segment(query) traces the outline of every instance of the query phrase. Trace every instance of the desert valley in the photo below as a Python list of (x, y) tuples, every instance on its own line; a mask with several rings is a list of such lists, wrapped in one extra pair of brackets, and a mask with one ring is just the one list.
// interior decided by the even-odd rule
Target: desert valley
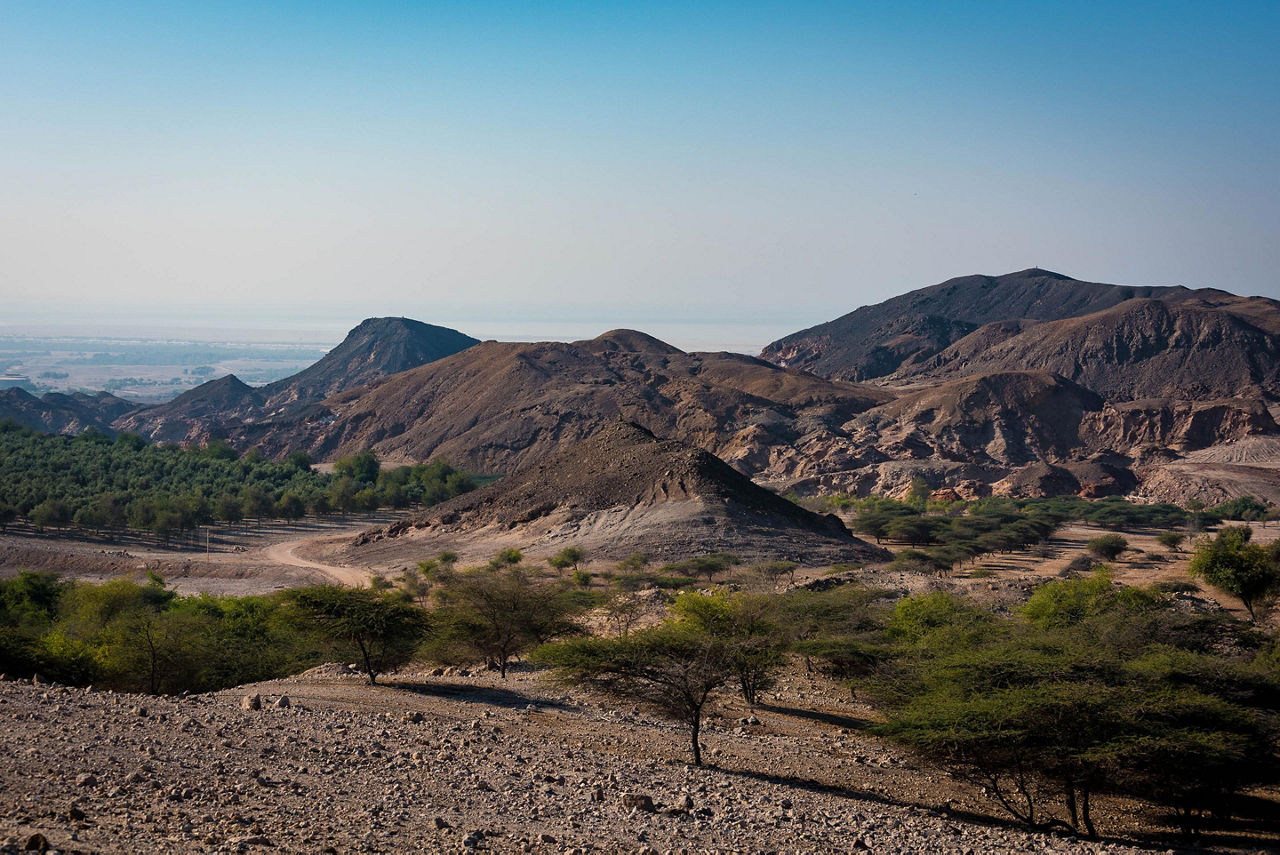
[(615, 330), (578, 342), (501, 343), (406, 318), (369, 318), (311, 367), (260, 387), (220, 376), (159, 404), (137, 405), (106, 392), (0, 392), (1, 574), (2, 851), (253, 851), (640, 851), (1113, 852), (1194, 847), (1253, 852), (1278, 846), (1277, 625), (1270, 608), (1280, 594), (1280, 302), (1216, 290), (1115, 286), (1034, 270), (947, 280), (778, 339), (757, 355), (682, 351), (638, 330)]

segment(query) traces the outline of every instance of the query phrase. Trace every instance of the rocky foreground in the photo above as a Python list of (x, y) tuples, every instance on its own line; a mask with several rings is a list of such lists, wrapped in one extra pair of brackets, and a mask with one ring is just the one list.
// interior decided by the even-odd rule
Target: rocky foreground
[[(13, 682), (0, 682), (0, 850), (267, 852), (535, 851), (542, 852), (1135, 852), (1128, 846), (1032, 834), (1002, 826), (965, 823), (947, 815), (947, 810), (894, 802), (910, 763), (850, 734), (835, 713), (770, 706), (739, 718), (719, 718), (703, 739), (712, 767), (697, 769), (684, 764), (684, 730), (562, 691), (531, 674), (517, 673), (504, 682), (491, 675), (414, 676), (392, 686), (369, 687), (341, 666), (325, 666), (302, 677), (202, 696), (162, 698)], [(816, 783), (830, 769), (845, 769), (853, 790)]]

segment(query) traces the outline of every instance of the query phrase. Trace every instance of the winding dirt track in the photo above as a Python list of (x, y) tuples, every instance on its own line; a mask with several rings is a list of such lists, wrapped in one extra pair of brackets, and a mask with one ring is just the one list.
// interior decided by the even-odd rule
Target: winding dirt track
[(304, 545), (321, 540), (332, 540), (343, 539), (349, 535), (340, 535), (321, 538), (304, 538), (277, 543), (267, 547), (263, 551), (264, 556), (275, 564), (318, 570), (341, 584), (355, 587), (368, 583), (370, 572), (368, 568), (330, 565), (309, 560), (298, 556), (295, 551)]

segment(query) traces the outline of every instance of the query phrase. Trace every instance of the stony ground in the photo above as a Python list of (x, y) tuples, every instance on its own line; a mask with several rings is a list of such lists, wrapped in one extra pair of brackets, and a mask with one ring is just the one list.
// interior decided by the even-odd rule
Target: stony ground
[[(325, 666), (306, 676), (202, 696), (156, 698), (8, 681), (0, 684), (0, 853), (43, 844), (65, 852), (165, 851), (396, 852), (409, 851), (664, 852), (1132, 852), (1128, 845), (1031, 834), (999, 823), (963, 821), (981, 801), (959, 784), (854, 733), (856, 704), (792, 674), (773, 704), (751, 711), (729, 705), (704, 736), (709, 767), (686, 766), (686, 732), (632, 710), (618, 710), (587, 696), (567, 693), (535, 674), (517, 671), (505, 682), (490, 674), (403, 675), (393, 685), (370, 687), (338, 666)], [(244, 708), (252, 695), (260, 696), (261, 709)]]

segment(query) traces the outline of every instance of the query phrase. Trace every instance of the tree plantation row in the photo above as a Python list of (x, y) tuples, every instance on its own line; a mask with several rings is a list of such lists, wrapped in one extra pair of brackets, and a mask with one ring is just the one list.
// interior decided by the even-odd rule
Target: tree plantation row
[(38, 530), (73, 528), (81, 532), (108, 533), (130, 529), (149, 532), (162, 539), (213, 522), (233, 524), (248, 518), (296, 520), (308, 514), (320, 515), (434, 504), (473, 489), (472, 478), (443, 462), (383, 469), (373, 452), (363, 452), (337, 461), (332, 476), (313, 471), (305, 454), (293, 454), (284, 462), (266, 460), (253, 450), (241, 455), (222, 441), (195, 449), (150, 445), (136, 435), (121, 434), (113, 439), (91, 429), (73, 438), (40, 434), (5, 420), (0, 423), (0, 528), (22, 517)]

